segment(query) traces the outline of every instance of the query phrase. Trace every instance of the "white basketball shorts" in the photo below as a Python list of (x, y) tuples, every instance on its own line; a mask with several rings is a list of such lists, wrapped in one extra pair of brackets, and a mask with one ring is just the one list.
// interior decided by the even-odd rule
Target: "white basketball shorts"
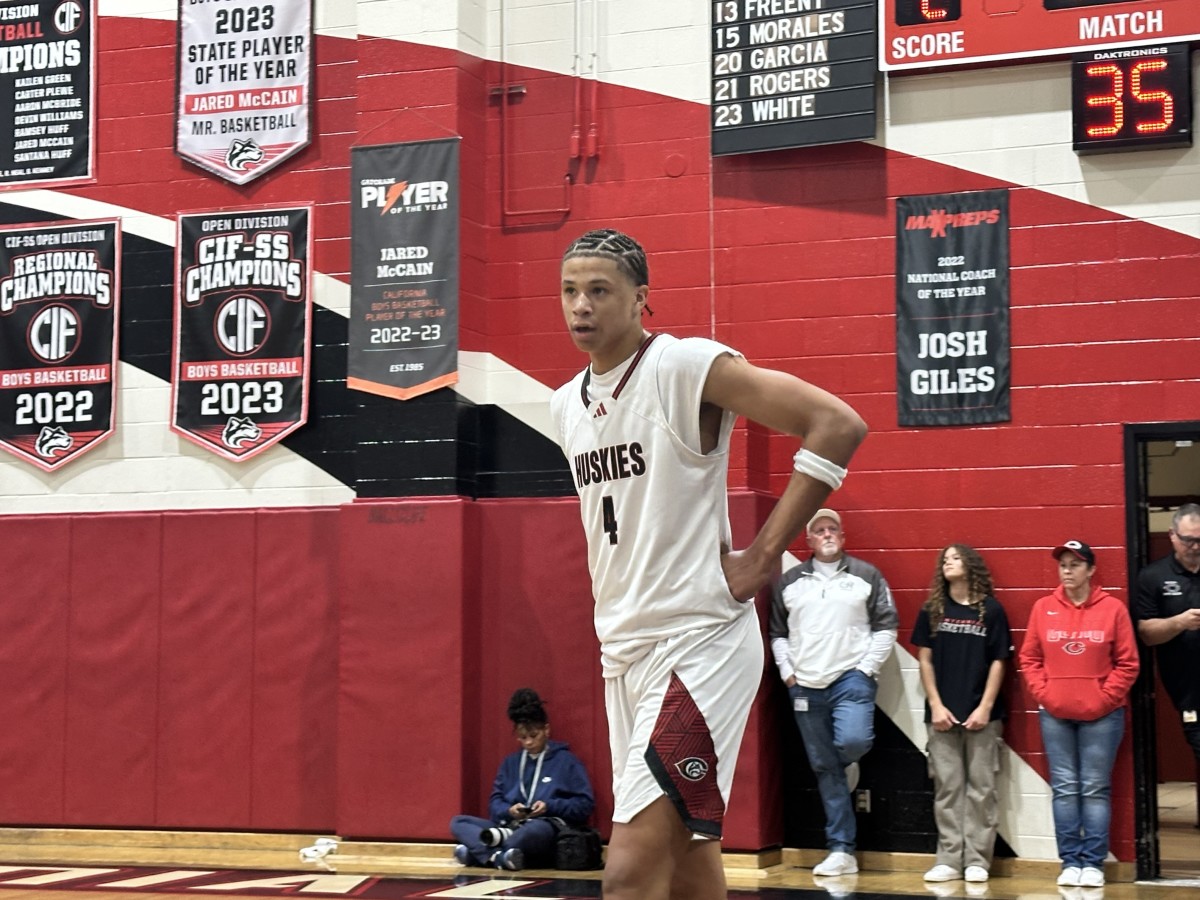
[(668, 795), (687, 827), (700, 837), (720, 838), (740, 746), (754, 698), (763, 674), (764, 649), (757, 616), (752, 606), (734, 621), (664, 639), (616, 678), (606, 679), (605, 688), (613, 768), (614, 822), (626, 823), (660, 796)]

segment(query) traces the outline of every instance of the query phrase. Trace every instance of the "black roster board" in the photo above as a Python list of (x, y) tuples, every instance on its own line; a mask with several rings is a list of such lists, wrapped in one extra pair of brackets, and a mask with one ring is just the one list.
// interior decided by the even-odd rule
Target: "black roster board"
[(713, 156), (867, 139), (875, 137), (876, 0), (718, 0), (712, 4), (711, 107)]

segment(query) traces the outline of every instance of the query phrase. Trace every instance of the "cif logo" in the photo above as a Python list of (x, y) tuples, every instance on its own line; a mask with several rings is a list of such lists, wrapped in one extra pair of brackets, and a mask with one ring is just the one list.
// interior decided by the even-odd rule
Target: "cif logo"
[(360, 185), (360, 198), (361, 208), (366, 209), (372, 206), (379, 208), (381, 215), (420, 205), (443, 205), (447, 203), (449, 184), (444, 181), (414, 182), (398, 181), (391, 183), (364, 183)]
[(270, 316), (266, 306), (253, 296), (239, 295), (228, 300), (219, 307), (214, 319), (214, 329), (217, 340), (228, 353), (240, 356), (250, 354), (262, 346), (269, 332)]
[(79, 345), (79, 320), (74, 311), (67, 306), (53, 304), (47, 306), (34, 316), (28, 329), (29, 345), (34, 354), (42, 361), (48, 363), (60, 363), (72, 355)]
[(682, 777), (690, 781), (695, 782), (702, 780), (708, 774), (709, 768), (708, 762), (703, 759), (696, 757), (689, 757), (675, 763), (675, 767)]
[(1063, 649), (1067, 654), (1077, 656), (1086, 652), (1086, 644), (1082, 641), (1077, 640), (1068, 642), (1063, 645)]
[(81, 3), (76, 0), (63, 0), (55, 9), (53, 13), (53, 23), (56, 30), (61, 34), (70, 34), (77, 30), (83, 22), (84, 15)]

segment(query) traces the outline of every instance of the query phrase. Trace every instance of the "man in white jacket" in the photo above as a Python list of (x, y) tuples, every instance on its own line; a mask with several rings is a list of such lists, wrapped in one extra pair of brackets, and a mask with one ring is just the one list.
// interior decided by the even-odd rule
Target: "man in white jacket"
[(856, 873), (856, 824), (852, 795), (858, 779), (858, 760), (872, 747), (876, 678), (897, 639), (898, 618), (890, 590), (878, 568), (844, 553), (845, 537), (838, 512), (822, 507), (808, 523), (806, 540), (814, 556), (785, 573), (775, 587), (770, 620), (771, 648), (781, 676), (788, 687), (795, 717), (819, 788), (826, 817), (827, 858), (814, 868), (813, 875), (833, 876)]

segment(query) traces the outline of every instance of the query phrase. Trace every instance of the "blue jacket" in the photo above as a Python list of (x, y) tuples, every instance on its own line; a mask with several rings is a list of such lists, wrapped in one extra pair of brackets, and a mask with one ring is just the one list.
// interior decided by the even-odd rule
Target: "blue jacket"
[[(595, 806), (594, 796), (585, 768), (579, 759), (569, 751), (567, 743), (553, 740), (547, 743), (540, 777), (528, 805), (540, 800), (547, 804), (546, 816), (560, 818), (574, 825), (585, 825)], [(497, 773), (489, 803), (489, 816), (493, 822), (501, 823), (509, 820), (509, 810), (513, 805), (526, 802), (519, 781), (521, 750), (506, 757), (502, 762)], [(527, 780), (537, 760), (526, 760), (526, 776)]]

